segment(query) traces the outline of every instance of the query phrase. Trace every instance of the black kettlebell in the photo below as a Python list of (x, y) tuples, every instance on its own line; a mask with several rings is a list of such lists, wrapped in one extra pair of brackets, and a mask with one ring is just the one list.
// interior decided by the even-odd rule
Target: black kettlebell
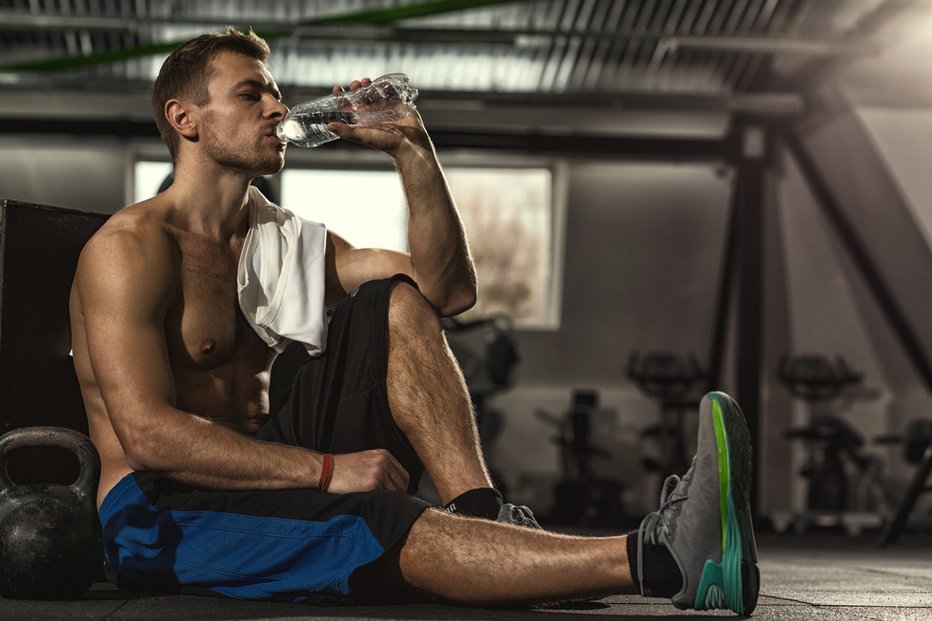
[[(84, 435), (69, 429), (54, 427), (28, 427), (14, 430), (0, 437), (0, 595), (7, 598), (28, 599), (74, 599), (84, 593), (96, 577), (97, 541), (99, 526), (95, 500), (100, 471), (99, 455), (90, 440)], [(7, 455), (16, 448), (37, 446), (59, 447), (72, 451), (78, 459), (81, 471), (73, 484), (30, 484), (18, 485), (11, 480), (7, 472)]]

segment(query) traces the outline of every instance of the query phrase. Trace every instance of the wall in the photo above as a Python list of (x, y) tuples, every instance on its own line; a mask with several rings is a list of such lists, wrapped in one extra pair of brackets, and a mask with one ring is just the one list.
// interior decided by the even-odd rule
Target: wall
[[(573, 388), (598, 389), (603, 407), (594, 439), (614, 456), (600, 465), (600, 472), (626, 483), (628, 504), (635, 513), (644, 503), (655, 504), (656, 481), (642, 482), (639, 448), (636, 433), (658, 419), (659, 405), (642, 395), (624, 374), (631, 351), (667, 350), (695, 354), (701, 362), (708, 360), (723, 249), (724, 226), (729, 204), (731, 173), (710, 165), (577, 161), (569, 165), (568, 207), (561, 329), (556, 332), (521, 332), (518, 339), (523, 359), (518, 387), (494, 401), (507, 415), (507, 423), (494, 458), (516, 488), (517, 499), (548, 506), (550, 486), (560, 475), (559, 452), (551, 439), (557, 430), (534, 415), (539, 409), (562, 417), (569, 409)], [(652, 491), (645, 497), (641, 489), (646, 485)]]
[[(932, 95), (927, 105), (903, 109), (891, 106), (859, 106), (857, 112), (880, 154), (888, 164), (887, 171), (899, 187), (900, 194), (927, 243), (932, 244), (932, 178), (928, 173), (928, 162), (932, 161)], [(901, 431), (910, 419), (929, 416), (932, 411), (932, 397), (897, 347), (880, 355), (884, 371), (894, 393), (888, 408), (888, 429)], [(900, 476), (911, 474), (911, 469), (904, 465), (896, 450), (889, 458)], [(906, 272), (922, 282), (927, 282), (928, 274), (917, 274), (908, 268)], [(928, 295), (919, 303), (927, 309), (932, 307), (932, 299)], [(926, 71), (932, 81), (932, 67), (926, 66)]]
[[(891, 429), (887, 412), (897, 385), (897, 378), (910, 377), (909, 366), (871, 292), (813, 196), (791, 156), (782, 151), (777, 186), (777, 207), (768, 239), (779, 246), (769, 260), (783, 268), (766, 283), (768, 295), (766, 326), (772, 346), (766, 349), (765, 366), (766, 383), (764, 416), (768, 432), (761, 439), (761, 451), (765, 454), (768, 468), (761, 478), (761, 512), (765, 515), (784, 509), (805, 510), (806, 483), (797, 475), (805, 465), (808, 451), (802, 442), (789, 442), (782, 437), (785, 428), (806, 426), (816, 415), (837, 414), (866, 438), (868, 452), (879, 455), (880, 451), (870, 445), (870, 439)], [(864, 385), (851, 387), (840, 399), (814, 406), (792, 397), (776, 376), (780, 357), (789, 354), (816, 354), (830, 357), (843, 356), (853, 371), (864, 374)]]
[(128, 163), (131, 157), (124, 142), (108, 139), (78, 140), (68, 137), (55, 138), (44, 136), (34, 140), (24, 137), (0, 137), (0, 197), (102, 213), (112, 213), (125, 204), (125, 185)]

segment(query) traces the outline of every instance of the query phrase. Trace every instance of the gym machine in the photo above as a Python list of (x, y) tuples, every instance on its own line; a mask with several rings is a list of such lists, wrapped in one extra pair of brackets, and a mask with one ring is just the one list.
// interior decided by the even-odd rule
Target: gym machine
[(894, 441), (903, 444), (904, 457), (907, 462), (917, 464), (916, 470), (907, 490), (906, 490), (881, 535), (881, 546), (885, 547), (896, 542), (905, 527), (910, 516), (920, 495), (924, 493), (932, 492), (932, 487), (929, 483), (929, 479), (932, 474), (932, 419), (914, 419), (909, 422), (902, 436), (889, 438)]
[(466, 322), (451, 318), (442, 319), (442, 326), (453, 354), (461, 368), (474, 409), (481, 445), (493, 482), (503, 495), (507, 494), (503, 480), (494, 466), (493, 445), (499, 437), (504, 425), (502, 412), (489, 406), (490, 398), (512, 387), (516, 379), (515, 369), (521, 359), (513, 336), (513, 322), (506, 316), (497, 314)]
[(554, 484), (554, 504), (549, 519), (556, 524), (589, 528), (617, 528), (623, 512), (622, 492), (624, 487), (621, 482), (611, 478), (598, 476), (593, 470), (593, 460), (610, 458), (609, 452), (592, 444), (592, 416), (599, 406), (599, 392), (592, 390), (578, 389), (573, 392), (570, 410), (561, 418), (541, 410), (536, 411), (537, 417), (557, 429), (557, 433), (551, 440), (559, 447), (562, 472), (562, 479)]
[(690, 465), (690, 452), (686, 449), (685, 412), (696, 412), (700, 400), (695, 393), (696, 384), (706, 376), (693, 354), (684, 355), (667, 351), (653, 351), (642, 354), (636, 351), (630, 355), (626, 373), (638, 386), (644, 394), (660, 402), (660, 421), (643, 429), (639, 434), (642, 443), (651, 441), (657, 446), (657, 458), (642, 457), (642, 466), (647, 472), (660, 474), (660, 485), (671, 474), (683, 475)]
[(799, 472), (807, 481), (806, 508), (803, 512), (776, 511), (769, 515), (776, 531), (784, 532), (792, 525), (796, 532), (804, 532), (813, 527), (843, 527), (848, 535), (857, 536), (864, 528), (879, 528), (883, 521), (883, 515), (895, 496), (892, 484), (885, 476), (883, 466), (878, 459), (863, 452), (865, 438), (846, 421), (832, 412), (832, 402), (850, 388), (863, 385), (863, 374), (852, 371), (842, 356), (836, 356), (834, 361), (823, 355), (795, 355), (782, 357), (779, 365), (778, 376), (792, 396), (805, 401), (810, 409), (810, 423), (803, 427), (786, 429), (784, 436), (787, 440), (804, 442), (807, 450), (807, 462)]

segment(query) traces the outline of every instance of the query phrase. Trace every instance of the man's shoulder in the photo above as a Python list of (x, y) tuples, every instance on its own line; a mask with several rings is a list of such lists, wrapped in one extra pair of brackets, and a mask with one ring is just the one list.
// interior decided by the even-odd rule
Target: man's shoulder
[(164, 209), (160, 209), (158, 203), (147, 201), (123, 208), (108, 219), (87, 243), (82, 251), (78, 264), (78, 275), (112, 275), (116, 272), (151, 271), (169, 272), (178, 255), (177, 244), (164, 216)]
[(176, 293), (178, 253), (177, 246), (163, 218), (142, 203), (122, 209), (111, 217), (86, 244), (80, 255), (75, 275), (74, 291), (86, 312), (89, 306), (111, 313), (115, 307), (132, 308), (167, 308)]
[(111, 216), (89, 241), (85, 249), (94, 252), (129, 252), (134, 254), (143, 249), (146, 254), (153, 253), (160, 254), (171, 249), (173, 239), (163, 205), (155, 198), (123, 208)]

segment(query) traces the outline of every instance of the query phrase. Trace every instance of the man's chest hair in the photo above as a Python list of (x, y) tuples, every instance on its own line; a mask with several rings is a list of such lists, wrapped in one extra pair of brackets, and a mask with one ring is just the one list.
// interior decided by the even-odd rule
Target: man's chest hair
[(211, 360), (231, 358), (237, 350), (249, 344), (250, 338), (258, 339), (246, 322), (239, 308), (236, 281), (237, 258), (233, 250), (220, 244), (203, 243), (190, 243), (182, 247), (181, 267), (178, 276), (180, 280), (178, 294), (169, 313), (166, 323), (167, 336), (171, 355), (189, 364)]

